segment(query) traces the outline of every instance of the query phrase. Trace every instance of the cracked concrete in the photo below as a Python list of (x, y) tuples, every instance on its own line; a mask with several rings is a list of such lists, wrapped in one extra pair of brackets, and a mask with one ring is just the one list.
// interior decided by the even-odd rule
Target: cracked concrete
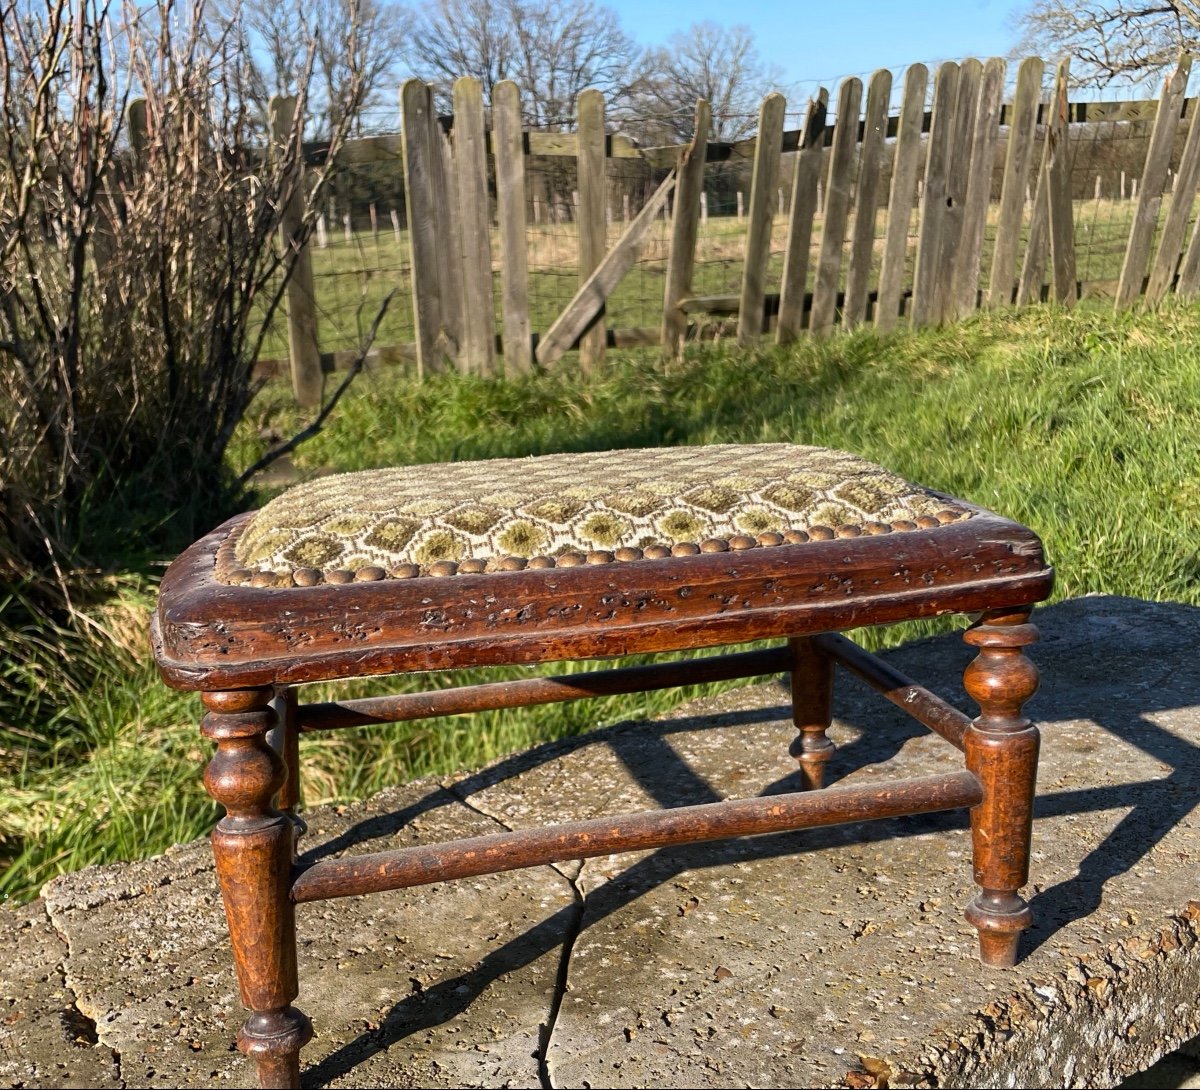
[[(304, 1052), (305, 1086), (1114, 1086), (1183, 1086), (1199, 1065), (1179, 1053), (1156, 1075), (1137, 1075), (1200, 1032), (1200, 907), (1195, 878), (1200, 846), (1200, 666), (1189, 654), (1200, 609), (1099, 597), (1064, 603), (1041, 612), (1043, 689), (1029, 709), (1044, 730), (1031, 895), (1037, 919), (1015, 971), (983, 970), (961, 913), (972, 892), (965, 815), (937, 815), (607, 857), (299, 908), (301, 1006), (313, 1016), (318, 1036)], [(199, 841), (145, 862), (94, 868), (50, 882), (39, 903), (2, 913), (0, 975), (7, 1011), (0, 1029), (0, 1081), (13, 1086), (247, 1086), (250, 1071), (231, 1043), (241, 1014), (207, 845)], [(310, 812), (304, 853), (317, 858), (661, 805), (672, 806), (790, 788), (796, 777), (786, 751), (791, 732), (782, 686), (769, 682), (692, 704), (655, 723), (627, 724), (504, 760), (479, 773), (409, 784), (357, 805)], [(838, 685), (833, 775), (845, 783), (956, 769), (958, 754), (849, 678)], [(914, 644), (888, 656), (903, 670), (967, 708), (958, 678), (968, 655), (954, 636)]]

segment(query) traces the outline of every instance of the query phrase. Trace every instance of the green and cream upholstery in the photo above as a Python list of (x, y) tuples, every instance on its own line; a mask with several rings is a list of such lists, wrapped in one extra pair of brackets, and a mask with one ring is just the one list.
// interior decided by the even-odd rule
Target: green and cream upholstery
[(709, 552), (802, 544), (808, 541), (935, 528), (970, 516), (970, 510), (850, 453), (810, 446), (763, 444), (629, 450), (391, 468), (322, 477), (291, 489), (264, 506), (218, 551), (217, 576), (223, 583), (268, 587), (436, 576), (658, 559)]

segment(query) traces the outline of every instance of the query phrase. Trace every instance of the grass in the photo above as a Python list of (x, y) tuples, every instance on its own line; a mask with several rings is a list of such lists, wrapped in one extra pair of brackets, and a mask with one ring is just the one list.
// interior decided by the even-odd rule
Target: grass
[[(1200, 558), (1194, 540), (1200, 505), (1200, 310), (1170, 305), (1154, 314), (1114, 314), (1100, 309), (983, 314), (952, 328), (880, 337), (867, 330), (829, 340), (744, 353), (722, 343), (694, 350), (683, 363), (662, 364), (654, 354), (611, 354), (600, 375), (583, 379), (570, 358), (557, 370), (510, 381), (447, 374), (417, 386), (399, 370), (362, 376), (325, 429), (296, 453), (301, 472), (585, 449), (771, 440), (817, 443), (855, 450), (929, 485), (982, 503), (1038, 529), (1059, 572), (1058, 598), (1099, 591), (1200, 605)], [(216, 816), (198, 781), (208, 749), (197, 734), (198, 700), (166, 690), (156, 679), (144, 635), (154, 580), (125, 574), (116, 578), (92, 628), (63, 648), (54, 633), (0, 633), (0, 683), (42, 694), (17, 705), (0, 729), (0, 848), (5, 864), (0, 893), (28, 898), (53, 874), (93, 862), (147, 855), (206, 831)], [(659, 693), (330, 734), (304, 744), (306, 801), (344, 801), (419, 775), (479, 766), (506, 752), (624, 718), (663, 711), (682, 694)], [(263, 393), (233, 455), (244, 464), (258, 453), (264, 431), (290, 432), (301, 421), (282, 387)], [(61, 659), (93, 656), (96, 680), (86, 689), (63, 682)], [(866, 634), (876, 647), (934, 630), (930, 622)], [(352, 686), (358, 693), (382, 690), (377, 680)]]

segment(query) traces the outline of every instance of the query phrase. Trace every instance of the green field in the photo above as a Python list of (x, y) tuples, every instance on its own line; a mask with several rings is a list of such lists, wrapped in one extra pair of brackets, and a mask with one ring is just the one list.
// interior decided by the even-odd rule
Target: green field
[[(320, 434), (300, 448), (294, 460), (300, 472), (587, 449), (783, 440), (850, 448), (923, 483), (989, 506), (1040, 531), (1059, 573), (1058, 597), (1100, 592), (1200, 604), (1200, 568), (1195, 541), (1200, 512), (1200, 309), (1173, 305), (1153, 314), (1113, 314), (1095, 307), (1065, 313), (1045, 308), (979, 316), (951, 328), (878, 337), (866, 330), (824, 342), (742, 353), (723, 343), (693, 348), (682, 362), (662, 363), (655, 352), (611, 353), (598, 375), (582, 377), (571, 357), (553, 371), (510, 380), (444, 374), (418, 385), (398, 369), (361, 376)], [(110, 593), (72, 637), (45, 630), (0, 630), (0, 675), (17, 709), (0, 726), (0, 892), (28, 898), (52, 875), (93, 862), (144, 856), (207, 831), (216, 816), (199, 783), (209, 748), (198, 736), (199, 701), (170, 692), (155, 678), (145, 634), (158, 566), (108, 575)], [(506, 752), (624, 718), (661, 712), (681, 694), (660, 693), (345, 732), (314, 738), (303, 748), (303, 781), (308, 803), (350, 800), (417, 775), (479, 766)], [(282, 385), (264, 389), (243, 429), (233, 457), (244, 467), (260, 453), (267, 434), (290, 434), (302, 421)], [(870, 644), (893, 644), (936, 627), (926, 623), (866, 634)], [(94, 680), (82, 685), (64, 664), (90, 663)], [(58, 708), (51, 717), (34, 712), (48, 692)], [(378, 681), (355, 686), (357, 693), (381, 689)], [(405, 683), (449, 684), (442, 676)]]

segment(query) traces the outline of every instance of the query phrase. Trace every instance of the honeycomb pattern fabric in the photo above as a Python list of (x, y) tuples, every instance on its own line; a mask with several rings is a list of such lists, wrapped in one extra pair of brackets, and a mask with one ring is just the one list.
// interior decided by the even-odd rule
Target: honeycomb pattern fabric
[(229, 583), (292, 585), (640, 559), (932, 527), (968, 516), (969, 511), (855, 455), (819, 447), (766, 444), (630, 450), (401, 467), (322, 477), (289, 490), (263, 507), (218, 559), (218, 577)]

